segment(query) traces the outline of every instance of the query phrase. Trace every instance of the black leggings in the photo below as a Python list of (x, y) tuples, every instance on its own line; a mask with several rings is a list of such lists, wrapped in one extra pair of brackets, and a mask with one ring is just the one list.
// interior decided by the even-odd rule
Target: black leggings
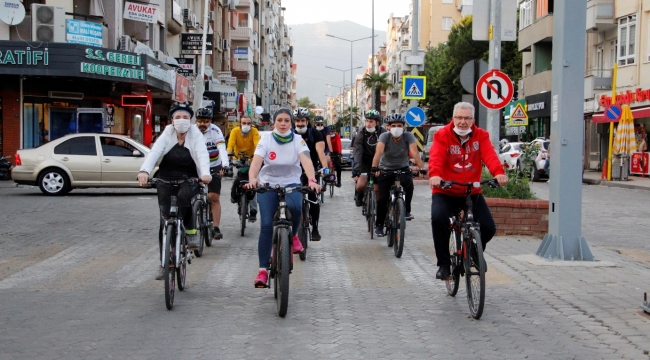
[[(311, 222), (312, 226), (317, 228), (320, 215), (320, 202), (319, 195), (313, 192), (308, 192), (308, 199), (314, 203), (309, 203)], [(307, 176), (303, 173), (301, 179), (302, 186), (307, 186), (308, 182)], [(319, 181), (320, 177), (320, 173), (317, 173), (316, 180)]]
[(337, 183), (341, 183), (341, 154), (339, 153), (331, 153), (331, 157), (334, 167), (336, 171), (337, 181)]
[[(431, 214), (432, 231), (438, 266), (447, 266), (451, 265), (449, 253), (449, 241), (451, 232), (450, 225), (450, 217), (457, 214), (465, 205), (465, 197), (450, 196), (438, 193), (432, 195)], [(474, 220), (480, 223), (481, 240), (484, 251), (487, 244), (496, 233), (496, 226), (489, 209), (484, 198), (481, 194), (471, 195), (473, 206), (473, 210)]]
[[(394, 183), (395, 177), (391, 175), (387, 175), (381, 174), (377, 179), (379, 190), (377, 201), (377, 209), (376, 224), (383, 225), (386, 216), (388, 204), (390, 199), (390, 190)], [(405, 192), (406, 197), (405, 200), (405, 209), (407, 214), (411, 212), (411, 202), (413, 195), (414, 188), (413, 186), (412, 175), (409, 173), (405, 173), (400, 176), (400, 182)]]

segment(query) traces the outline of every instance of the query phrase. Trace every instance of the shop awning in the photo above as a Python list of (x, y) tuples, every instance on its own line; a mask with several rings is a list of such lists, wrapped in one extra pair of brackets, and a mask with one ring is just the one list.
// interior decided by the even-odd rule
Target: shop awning
[[(635, 120), (636, 119), (647, 117), (650, 117), (650, 107), (642, 107), (644, 108), (632, 109), (632, 114)], [(604, 111), (599, 113), (594, 113), (592, 117), (592, 122), (595, 123), (607, 123), (612, 122), (604, 115)]]

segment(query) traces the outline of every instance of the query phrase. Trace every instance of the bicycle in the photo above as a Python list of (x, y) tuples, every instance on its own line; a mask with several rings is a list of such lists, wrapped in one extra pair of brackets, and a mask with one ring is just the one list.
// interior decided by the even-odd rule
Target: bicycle
[(194, 250), (194, 253), (197, 258), (202, 256), (204, 248), (204, 245), (210, 247), (212, 243), (212, 229), (213, 221), (210, 201), (207, 192), (207, 185), (204, 184), (199, 187), (199, 194), (192, 200), (192, 210), (195, 214), (197, 234), (200, 240), (199, 248)]
[[(239, 179), (240, 194), (240, 198), (238, 202), (238, 213), (240, 220), (240, 236), (244, 236), (245, 233), (246, 223), (249, 217), (248, 210), (250, 200), (246, 190), (244, 192), (244, 186), (249, 183), (247, 180)], [(250, 165), (250, 158), (247, 157), (245, 152), (240, 152), (239, 156), (239, 160), (233, 161), (232, 165), (239, 170), (237, 176), (247, 178)]]
[(308, 194), (303, 194), (302, 206), (301, 211), (301, 221), (300, 226), (298, 232), (298, 236), (300, 240), (303, 247), (304, 251), (299, 254), (299, 258), (303, 261), (306, 260), (306, 256), (307, 252), (308, 244), (311, 239), (310, 221), (311, 219), (309, 209), (310, 211), (310, 204), (318, 204), (318, 201), (313, 201), (309, 200)]
[[(403, 252), (405, 233), (406, 221), (405, 198), (405, 191), (401, 185), (400, 176), (404, 174), (409, 174), (413, 176), (412, 170), (410, 169), (387, 170), (377, 169), (373, 169), (395, 178), (394, 183), (390, 191), (390, 199), (388, 205), (388, 209), (384, 223), (384, 235), (387, 239), (387, 243), (388, 247), (393, 247), (394, 255), (399, 259)], [(427, 170), (420, 170), (420, 173), (425, 174)]]
[(165, 286), (165, 303), (168, 310), (173, 309), (175, 287), (178, 286), (179, 291), (183, 291), (185, 287), (187, 264), (191, 264), (192, 254), (187, 244), (183, 222), (178, 213), (178, 194), (181, 188), (185, 186), (194, 186), (199, 184), (199, 180), (195, 178), (191, 178), (180, 180), (167, 181), (159, 178), (153, 178), (149, 180), (149, 184), (156, 186), (158, 193), (164, 195), (167, 186), (171, 186), (170, 193), (170, 209), (168, 217), (164, 219), (161, 265), (163, 269), (163, 274)]
[(447, 293), (451, 296), (456, 296), (459, 286), (460, 276), (465, 276), (466, 280), (467, 299), (471, 315), (474, 319), (480, 319), (484, 308), (485, 294), (485, 263), (481, 239), (479, 222), (474, 220), (471, 194), (472, 188), (487, 184), (491, 187), (498, 187), (499, 185), (495, 178), (481, 182), (465, 183), (453, 181), (441, 181), (441, 188), (446, 189), (454, 185), (462, 186), (467, 188), (465, 205), (465, 209), (460, 209), (450, 219), (451, 233), (449, 243), (449, 248), (451, 260), (451, 279), (446, 280)]
[[(278, 196), (279, 200), (279, 204), (274, 216), (273, 229), (272, 248), (269, 272), (270, 278), (273, 279), (274, 293), (276, 300), (278, 313), (280, 317), (285, 317), (288, 307), (289, 283), (289, 276), (293, 266), (291, 230), (292, 224), (291, 214), (285, 200), (285, 195), (295, 191), (305, 194), (311, 191), (308, 187), (290, 187), (270, 186), (266, 184), (254, 190), (258, 193), (264, 193), (268, 191), (274, 191)], [(259, 288), (265, 288), (269, 285), (255, 285)]]
[(364, 191), (363, 204), (362, 213), (366, 218), (366, 220), (371, 239), (374, 239), (374, 233), (376, 210), (376, 195), (374, 189), (374, 176), (371, 172), (366, 176), (368, 176), (368, 181)]

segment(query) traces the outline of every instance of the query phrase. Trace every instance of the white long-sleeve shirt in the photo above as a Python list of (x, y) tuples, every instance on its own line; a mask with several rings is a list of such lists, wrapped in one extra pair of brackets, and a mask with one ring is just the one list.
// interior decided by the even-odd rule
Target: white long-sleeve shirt
[[(199, 176), (210, 175), (210, 164), (208, 151), (201, 131), (195, 126), (190, 126), (185, 139), (183, 146), (188, 149), (193, 160), (196, 165)], [(145, 171), (150, 174), (157, 162), (175, 146), (178, 142), (176, 131), (172, 125), (168, 125), (160, 136), (155, 142), (153, 147), (145, 159), (139, 171)]]

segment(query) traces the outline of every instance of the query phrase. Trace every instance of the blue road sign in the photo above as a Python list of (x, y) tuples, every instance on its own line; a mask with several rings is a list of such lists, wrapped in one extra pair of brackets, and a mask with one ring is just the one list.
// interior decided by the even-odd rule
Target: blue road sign
[(611, 122), (615, 122), (619, 120), (621, 116), (622, 112), (622, 110), (620, 106), (615, 104), (607, 107), (604, 112), (605, 117)]
[(413, 107), (407, 110), (405, 117), (406, 117), (406, 121), (409, 126), (418, 127), (422, 125), (425, 122), (426, 118), (424, 111), (421, 108), (417, 107)]
[(425, 87), (426, 80), (426, 76), (404, 76), (402, 80), (402, 99), (407, 100), (421, 100), (426, 98), (426, 85)]

